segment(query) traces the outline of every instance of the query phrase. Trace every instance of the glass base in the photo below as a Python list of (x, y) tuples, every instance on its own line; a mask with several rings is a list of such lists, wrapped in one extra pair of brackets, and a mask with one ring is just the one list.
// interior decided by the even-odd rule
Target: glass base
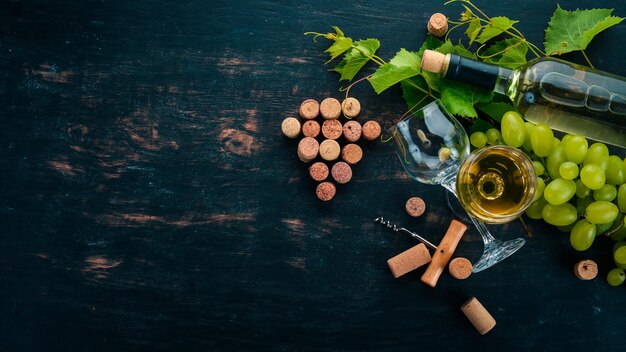
[(473, 265), (472, 273), (476, 273), (482, 271), (490, 267), (503, 260), (514, 253), (524, 245), (526, 241), (522, 238), (515, 239), (504, 242), (497, 240), (486, 243), (482, 257)]

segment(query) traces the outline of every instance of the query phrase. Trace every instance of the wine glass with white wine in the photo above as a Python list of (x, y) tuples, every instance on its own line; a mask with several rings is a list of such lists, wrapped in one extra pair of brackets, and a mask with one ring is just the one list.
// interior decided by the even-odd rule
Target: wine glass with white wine
[(525, 239), (519, 238), (503, 242), (494, 238), (484, 223), (499, 224), (509, 222), (521, 215), (533, 200), (537, 183), (537, 178), (530, 159), (517, 148), (501, 145), (481, 148), (470, 154), (468, 137), (459, 122), (445, 110), (439, 101), (434, 101), (396, 124), (389, 131), (394, 141), (398, 156), (407, 173), (419, 182), (427, 184), (440, 184), (455, 195), (480, 233), (484, 243), (483, 255), (473, 266), (473, 272), (479, 272), (488, 268), (508, 257), (524, 245)]

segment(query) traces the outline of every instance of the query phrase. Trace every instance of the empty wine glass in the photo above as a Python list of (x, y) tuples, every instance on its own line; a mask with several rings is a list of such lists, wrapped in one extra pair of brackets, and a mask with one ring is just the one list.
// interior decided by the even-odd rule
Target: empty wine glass
[[(483, 255), (473, 266), (473, 272), (479, 272), (488, 268), (508, 257), (524, 245), (525, 239), (519, 238), (503, 242), (495, 239), (482, 221), (477, 218), (494, 223), (503, 223), (518, 217), (530, 204), (534, 195), (537, 181), (531, 162), (522, 152), (515, 148), (504, 146), (487, 147), (470, 154), (469, 139), (463, 128), (455, 118), (446, 111), (439, 101), (434, 101), (392, 127), (389, 131), (394, 141), (398, 156), (407, 173), (419, 182), (427, 184), (440, 184), (456, 196), (461, 195), (460, 203), (469, 214), (472, 221), (480, 233), (484, 243)], [(459, 195), (457, 186), (462, 187)], [(494, 155), (500, 158), (494, 161)]]

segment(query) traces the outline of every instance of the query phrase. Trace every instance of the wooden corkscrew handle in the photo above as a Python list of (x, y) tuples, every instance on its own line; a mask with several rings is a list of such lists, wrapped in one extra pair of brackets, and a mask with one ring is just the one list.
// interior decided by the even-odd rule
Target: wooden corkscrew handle
[(435, 252), (429, 265), (421, 278), (422, 281), (432, 287), (435, 287), (440, 276), (444, 270), (465, 231), (467, 230), (467, 226), (456, 220), (452, 220), (448, 230), (439, 244)]

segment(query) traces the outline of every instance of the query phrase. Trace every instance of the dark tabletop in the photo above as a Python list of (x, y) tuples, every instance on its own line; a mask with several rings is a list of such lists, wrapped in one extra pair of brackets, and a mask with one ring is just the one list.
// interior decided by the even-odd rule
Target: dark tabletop
[[(326, 44), (301, 35), (306, 31), (328, 31), (337, 24), (352, 38), (378, 37), (382, 43), (379, 55), (389, 60), (400, 47), (415, 51), (425, 38), (425, 20), (436, 11), (457, 18), (462, 7), (435, 1), (85, 1), (3, 0), (0, 15), (0, 351), (67, 350), (385, 350), (614, 350), (622, 345), (626, 315), (626, 291), (608, 286), (604, 279), (610, 265), (610, 240), (603, 238), (589, 251), (580, 254), (569, 247), (568, 235), (529, 219), (530, 237), (518, 222), (492, 228), (502, 239), (524, 236), (528, 242), (515, 256), (462, 282), (445, 273), (435, 289), (420, 283), (421, 269), (394, 280), (385, 261), (417, 243), (410, 237), (390, 232), (371, 221), (381, 215), (419, 232), (437, 244), (451, 219), (441, 187), (420, 185), (405, 175), (390, 143), (363, 143), (364, 160), (354, 168), (354, 181), (338, 188), (336, 199), (326, 205), (317, 200), (305, 166), (296, 155), (296, 141), (283, 137), (279, 125), (286, 116), (294, 116), (302, 99), (340, 97), (338, 77), (324, 66)], [(557, 1), (476, 1), (488, 14), (514, 17), (529, 40), (542, 46), (544, 30)], [(364, 104), (360, 119), (375, 119), (386, 127), (406, 110), (398, 86), (377, 96), (367, 84), (360, 84), (350, 92)], [(623, 53), (626, 25), (622, 24), (603, 33), (589, 46), (588, 55), (596, 67), (626, 76)], [(498, 321), (494, 330), (481, 337), (460, 312), (462, 302), (475, 295)], [(600, 277), (589, 283), (573, 277), (573, 263), (585, 257), (600, 263)], [(482, 252), (482, 242), (472, 226), (459, 245), (458, 254), (476, 260)], [(403, 203), (413, 194), (427, 201), (427, 214), (417, 220), (406, 216)], [(626, 6), (614, 1), (593, 1), (595, 7), (618, 7), (615, 15), (626, 16)], [(562, 2), (565, 9), (592, 7), (586, 0)], [(579, 53), (565, 57), (582, 63)]]

